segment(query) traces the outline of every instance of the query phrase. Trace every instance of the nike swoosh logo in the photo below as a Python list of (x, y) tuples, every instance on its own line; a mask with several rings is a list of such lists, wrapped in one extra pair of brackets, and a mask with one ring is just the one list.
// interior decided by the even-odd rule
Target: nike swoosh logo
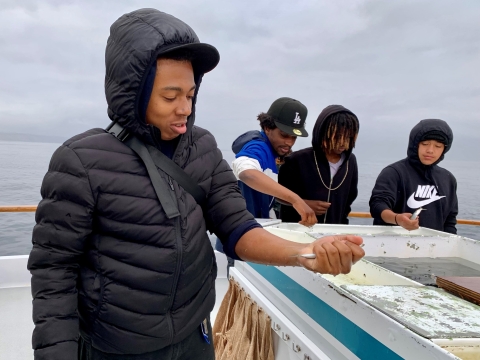
[(415, 193), (413, 193), (409, 198), (406, 205), (412, 209), (417, 209), (427, 205), (440, 199), (446, 197), (444, 196), (435, 196), (429, 199), (428, 199), (421, 201), (416, 201), (414, 197)]

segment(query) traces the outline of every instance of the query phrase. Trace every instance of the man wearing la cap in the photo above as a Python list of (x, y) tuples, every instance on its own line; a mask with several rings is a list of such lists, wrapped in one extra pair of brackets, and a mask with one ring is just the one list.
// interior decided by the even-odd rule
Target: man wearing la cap
[(256, 218), (276, 218), (272, 208), (275, 197), (292, 205), (300, 215), (300, 223), (309, 226), (316, 223), (315, 213), (297, 194), (278, 184), (278, 172), (277, 163), (289, 154), (298, 136), (305, 137), (309, 135), (304, 127), (308, 111), (306, 107), (299, 101), (288, 97), (283, 97), (274, 101), (266, 113), (260, 113), (257, 118), (260, 122), (261, 132), (254, 131), (245, 133), (235, 140), (231, 148), (236, 154), (236, 158), (233, 163), (233, 170), (239, 182), (239, 186), (247, 203), (247, 208)]
[[(141, 9), (121, 16), (111, 27), (105, 53), (106, 59), (105, 91), (109, 118), (147, 151), (173, 161), (206, 195), (206, 200), (198, 202), (184, 184), (160, 165), (150, 163), (115, 133), (99, 128), (89, 130), (66, 141), (53, 155), (41, 188), (42, 199), (37, 210), (28, 267), (32, 275), (33, 319), (35, 326), (32, 339), (35, 360), (127, 360), (161, 360), (214, 359), (209, 315), (215, 304), (216, 260), (207, 234), (209, 230), (222, 239), (226, 254), (236, 259), (273, 265), (302, 266), (315, 272), (336, 274), (349, 272), (352, 265), (364, 255), (361, 238), (353, 236), (324, 237), (309, 244), (299, 244), (282, 239), (264, 230), (247, 210), (233, 174), (209, 132), (195, 125), (195, 103), (203, 75), (217, 66), (219, 54), (213, 46), (201, 43), (193, 30), (179, 19), (154, 9)], [(297, 255), (315, 253), (317, 259), (306, 259)]]

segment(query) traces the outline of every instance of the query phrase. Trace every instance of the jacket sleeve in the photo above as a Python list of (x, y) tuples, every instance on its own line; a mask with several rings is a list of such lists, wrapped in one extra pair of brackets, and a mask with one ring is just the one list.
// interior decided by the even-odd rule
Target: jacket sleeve
[(350, 163), (352, 174), (352, 180), (350, 185), (349, 192), (347, 199), (347, 205), (346, 203), (344, 218), (342, 219), (342, 223), (347, 224), (349, 224), (349, 221), (348, 216), (351, 211), (351, 206), (355, 199), (357, 198), (358, 194), (358, 167), (356, 159), (353, 155), (350, 162)]
[(272, 156), (268, 154), (272, 152), (271, 151), (268, 144), (263, 141), (251, 141), (244, 146), (240, 152), (236, 154), (236, 158), (245, 157), (252, 159), (255, 159), (258, 163), (261, 169), (266, 169), (270, 166), (268, 159)]
[(381, 214), (384, 210), (389, 209), (393, 210), (397, 201), (397, 196), (400, 179), (396, 170), (391, 167), (385, 167), (377, 178), (369, 203), (371, 216), (375, 219), (381, 219)]
[(79, 335), (79, 323), (77, 311), (77, 280), (79, 263), (83, 253), (85, 241), (91, 231), (94, 200), (86, 171), (74, 151), (66, 146), (62, 146), (53, 154), (48, 171), (44, 178), (41, 189), (42, 199), (35, 214), (36, 224), (33, 231), (32, 239), (33, 247), (28, 260), (28, 268), (32, 274), (31, 285), (33, 300), (33, 319), (35, 326), (32, 339), (35, 360), (47, 360), (73, 359), (77, 358), (77, 343)]
[(224, 246), (233, 232), (241, 225), (247, 221), (255, 221), (253, 215), (247, 210), (245, 200), (242, 196), (235, 177), (231, 169), (227, 163), (223, 158), (220, 150), (216, 149), (217, 154), (216, 158), (216, 162), (209, 191), (207, 197), (206, 206), (204, 206), (205, 218), (208, 230), (216, 234)]
[(451, 175), (453, 179), (454, 187), (454, 197), (452, 201), (452, 204), (450, 213), (448, 214), (444, 224), (444, 231), (449, 233), (456, 234), (457, 234), (457, 231), (456, 226), (457, 222), (456, 218), (458, 214), (458, 209), (457, 188), (457, 183), (455, 178)]

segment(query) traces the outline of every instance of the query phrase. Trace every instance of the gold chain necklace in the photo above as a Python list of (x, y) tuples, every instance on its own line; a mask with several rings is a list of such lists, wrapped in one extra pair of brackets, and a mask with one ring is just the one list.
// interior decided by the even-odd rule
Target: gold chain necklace
[[(319, 169), (316, 156), (315, 150), (313, 150), (314, 154), (314, 157), (317, 170), (318, 173), (321, 181), (325, 188), (331, 191), (337, 190), (344, 182), (348, 173), (348, 172), (349, 166), (348, 168), (349, 161), (346, 162), (347, 169), (344, 177), (340, 184), (337, 187), (333, 188), (328, 187), (324, 182)], [(332, 181), (333, 183), (333, 179), (332, 177)]]

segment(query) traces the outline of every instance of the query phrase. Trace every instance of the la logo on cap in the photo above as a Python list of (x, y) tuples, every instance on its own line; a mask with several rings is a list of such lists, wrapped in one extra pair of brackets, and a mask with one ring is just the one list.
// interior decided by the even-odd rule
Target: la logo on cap
[(301, 119), (298, 112), (296, 112), (296, 116), (294, 120), (293, 121), (294, 124), (300, 124), (301, 120)]

